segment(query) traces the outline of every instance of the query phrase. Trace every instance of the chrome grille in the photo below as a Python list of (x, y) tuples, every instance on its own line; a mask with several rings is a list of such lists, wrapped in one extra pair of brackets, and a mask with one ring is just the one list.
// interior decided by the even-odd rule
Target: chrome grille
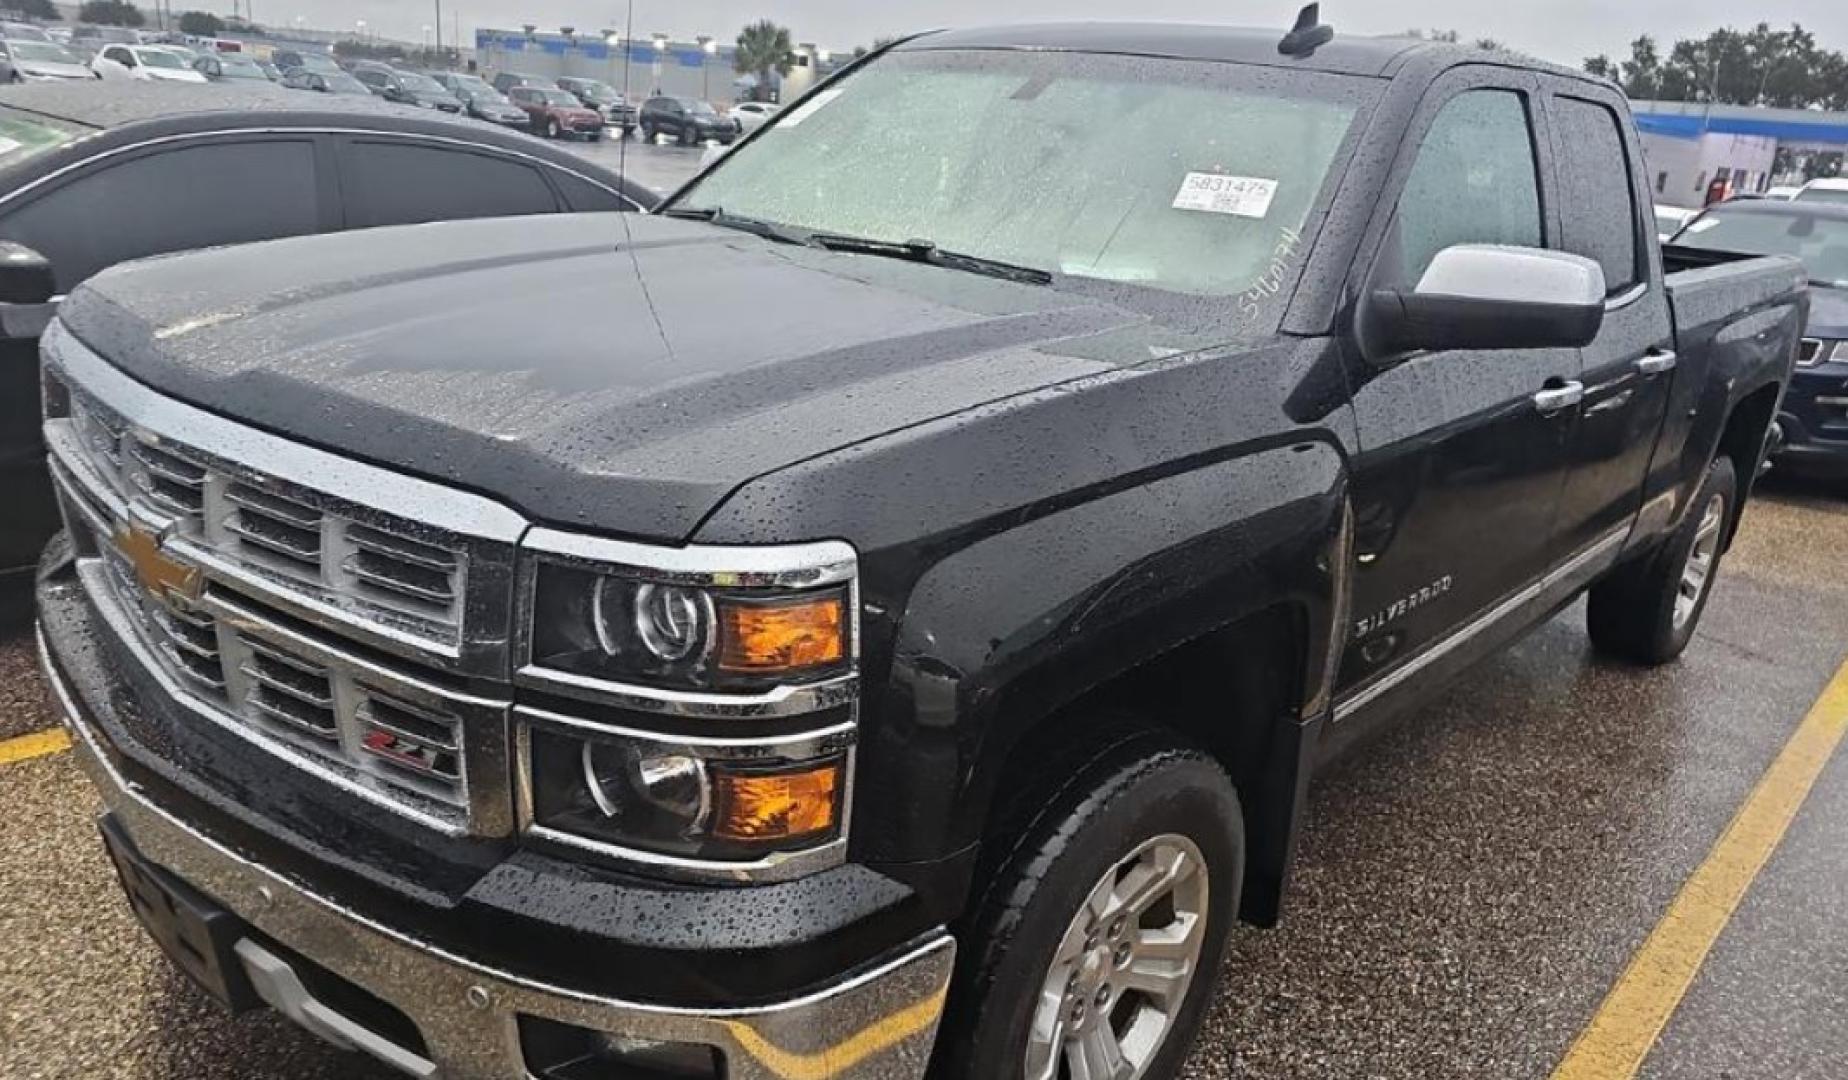
[(101, 402), (73, 388), (70, 405), (78, 450), (114, 496), (144, 499), (150, 507), (175, 520), (175, 533), (229, 568), (260, 578), (265, 585), (440, 646), (458, 647), (463, 631), (468, 555), (463, 542), (440, 542), (427, 527), (380, 512), (348, 510), (328, 495), (204, 453), (131, 424)]
[(225, 729), (360, 797), (451, 835), (507, 836), (513, 829), (507, 692), (486, 697), (461, 688), (506, 678), (516, 542), (527, 526), (518, 514), (479, 496), (364, 465), (228, 421), (148, 390), (96, 358), (54, 324), (44, 340), (48, 448), (86, 590), (142, 666), (154, 673), (184, 713)]

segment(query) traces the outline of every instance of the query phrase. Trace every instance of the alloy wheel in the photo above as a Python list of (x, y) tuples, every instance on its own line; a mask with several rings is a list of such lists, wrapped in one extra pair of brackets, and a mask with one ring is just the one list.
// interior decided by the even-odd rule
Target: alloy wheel
[(1711, 496), (1703, 510), (1678, 583), (1672, 619), (1676, 630), (1684, 628), (1694, 614), (1711, 583), (1719, 549), (1726, 511), (1726, 501), (1723, 495), (1717, 492)]
[(1162, 834), (1143, 843), (1107, 871), (1089, 893), (1061, 939), (1043, 983), (1029, 1033), (1024, 1072), (1025, 1080), (1136, 1080), (1144, 1076), (1173, 1029), (1200, 961), (1208, 915), (1208, 877), (1205, 859), (1193, 840), (1178, 834)]

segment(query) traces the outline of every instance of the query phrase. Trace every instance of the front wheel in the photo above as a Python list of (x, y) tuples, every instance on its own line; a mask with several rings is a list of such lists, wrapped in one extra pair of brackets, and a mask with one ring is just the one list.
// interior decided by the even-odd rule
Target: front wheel
[(554, 139), (561, 139), (562, 133), (559, 122), (554, 118), (547, 121), (545, 130), (547, 138)]
[(1223, 769), (1208, 756), (1156, 734), (1125, 735), (1070, 771), (1065, 786), (1027, 804), (1041, 807), (1014, 836), (990, 838), (1009, 853), (1000, 861), (966, 931), (957, 979), (939, 1043), (938, 1076), (1030, 1080), (1165, 1080), (1178, 1072), (1211, 997), (1242, 884), (1245, 842), (1238, 798)]
[(1684, 522), (1653, 555), (1622, 568), (1591, 589), (1587, 612), (1588, 630), (1593, 644), (1602, 651), (1638, 663), (1655, 666), (1677, 658), (1691, 640), (1709, 598), (1737, 509), (1737, 478), (1732, 460), (1722, 456), (1711, 463)]

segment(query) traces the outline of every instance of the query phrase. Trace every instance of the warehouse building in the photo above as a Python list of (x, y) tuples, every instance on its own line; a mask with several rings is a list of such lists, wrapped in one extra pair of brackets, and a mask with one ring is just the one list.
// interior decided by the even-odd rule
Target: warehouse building
[(1658, 204), (1691, 208), (1700, 207), (1710, 184), (1717, 179), (1726, 183), (1731, 193), (1761, 193), (1779, 184), (1801, 184), (1805, 179), (1842, 175), (1844, 154), (1848, 149), (1848, 113), (1677, 102), (1632, 101), (1632, 108), (1642, 139), (1650, 186)]

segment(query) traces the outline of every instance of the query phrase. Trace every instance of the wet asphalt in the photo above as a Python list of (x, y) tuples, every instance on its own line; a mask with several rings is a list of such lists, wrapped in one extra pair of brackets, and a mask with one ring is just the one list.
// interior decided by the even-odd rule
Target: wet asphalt
[[(1235, 933), (1223, 986), (1184, 1078), (1545, 1078), (1848, 653), (1848, 576), (1840, 573), (1848, 487), (1784, 482), (1763, 495), (1748, 515), (1694, 644), (1680, 663), (1652, 672), (1612, 664), (1590, 654), (1578, 604), (1454, 684), (1435, 702), (1335, 766), (1317, 783), (1284, 926)], [(131, 919), (94, 835), (95, 800), (67, 753), (0, 766), (0, 1078), (369, 1080), (395, 1074), (328, 1048), (269, 1014), (227, 1019), (171, 970)], [(1848, 1077), (1848, 930), (1835, 907), (1848, 885), (1848, 749), (1832, 761), (1729, 925), (1641, 1073), (1648, 1078)], [(27, 636), (0, 641), (0, 738), (50, 724)]]

